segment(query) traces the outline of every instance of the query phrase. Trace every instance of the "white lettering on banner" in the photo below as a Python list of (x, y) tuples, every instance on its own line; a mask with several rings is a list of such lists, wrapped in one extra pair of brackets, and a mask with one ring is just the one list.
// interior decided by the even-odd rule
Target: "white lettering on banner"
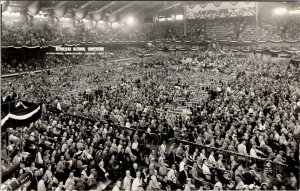
[(79, 52), (75, 53), (71, 52), (69, 53), (64, 53), (67, 55), (82, 55), (84, 53)]
[(104, 47), (88, 47), (88, 51), (104, 51)]
[(21, 178), (20, 184), (22, 184), (30, 178), (31, 177), (28, 176), (24, 177), (22, 180)]
[(79, 52), (87, 52), (85, 51), (94, 52), (92, 51), (97, 52), (102, 52), (104, 51), (104, 47), (65, 47), (57, 46), (56, 48), (55, 46), (55, 51), (57, 52), (61, 51), (62, 52), (72, 52), (70, 51)]
[(55, 47), (56, 51), (71, 51), (71, 47)]
[(73, 51), (86, 51), (85, 47), (73, 47)]

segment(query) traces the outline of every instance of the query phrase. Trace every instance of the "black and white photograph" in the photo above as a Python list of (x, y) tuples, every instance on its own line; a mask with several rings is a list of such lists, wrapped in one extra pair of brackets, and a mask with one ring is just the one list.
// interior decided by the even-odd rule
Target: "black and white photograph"
[(50, 0), (32, 1), (1, 0), (1, 7), (1, 150), (1, 171), (0, 190), (7, 191), (161, 191), (244, 190), (299, 190), (300, 163), (300, 1), (171, 1), (78, 1)]

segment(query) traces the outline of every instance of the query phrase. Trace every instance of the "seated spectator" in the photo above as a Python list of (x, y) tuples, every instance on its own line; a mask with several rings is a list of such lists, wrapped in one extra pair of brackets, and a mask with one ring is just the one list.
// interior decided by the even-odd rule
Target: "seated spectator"
[(207, 159), (203, 159), (203, 163), (202, 168), (203, 173), (206, 179), (207, 180), (211, 180), (212, 173), (211, 172), (208, 166), (208, 164)]

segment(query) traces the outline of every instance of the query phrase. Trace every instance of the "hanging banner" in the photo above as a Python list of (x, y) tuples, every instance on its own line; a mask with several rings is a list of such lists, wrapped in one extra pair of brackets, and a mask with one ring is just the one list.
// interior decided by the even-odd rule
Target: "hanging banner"
[(256, 15), (256, 3), (254, 2), (234, 2), (236, 3), (228, 2), (223, 2), (217, 3), (212, 2), (203, 4), (199, 3), (199, 4), (185, 6), (185, 11), (187, 20), (188, 19), (195, 19), (212, 18), (216, 18), (235, 17), (248, 16), (252, 16)]

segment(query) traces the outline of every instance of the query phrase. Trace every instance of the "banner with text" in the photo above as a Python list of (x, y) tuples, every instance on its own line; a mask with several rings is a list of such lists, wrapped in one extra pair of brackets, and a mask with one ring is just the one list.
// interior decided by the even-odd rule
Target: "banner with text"
[(237, 17), (248, 16), (252, 16), (256, 15), (256, 3), (254, 2), (208, 2), (206, 3), (204, 2), (202, 3), (190, 5), (185, 6), (185, 15), (187, 19), (197, 19), (212, 18), (210, 19), (216, 18)]
[(78, 47), (80, 46), (69, 47), (65, 46), (67, 47), (61, 46), (55, 46), (55, 51), (58, 52), (102, 52), (104, 51), (104, 47), (84, 47), (86, 46)]

